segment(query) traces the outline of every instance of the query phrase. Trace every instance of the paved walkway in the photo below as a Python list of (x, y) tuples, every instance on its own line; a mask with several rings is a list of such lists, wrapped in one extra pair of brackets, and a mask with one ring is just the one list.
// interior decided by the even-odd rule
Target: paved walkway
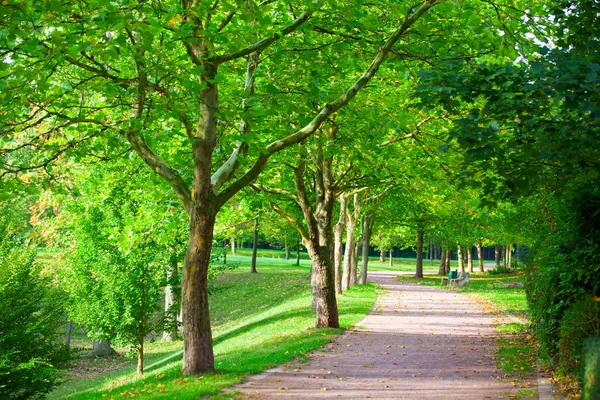
[(370, 273), (370, 280), (378, 283), (386, 289), (386, 294), (380, 297), (371, 313), (353, 329), (324, 348), (311, 353), (309, 362), (291, 365), (287, 368), (279, 367), (256, 376), (233, 388), (242, 398), (273, 399), (357, 398), (390, 399), (478, 399), (506, 399), (517, 392), (509, 383), (497, 378), (503, 374), (495, 368), (493, 358), (495, 352), (493, 318), (482, 311), (479, 305), (458, 293), (417, 285), (402, 284), (392, 278), (398, 273), (386, 272)]

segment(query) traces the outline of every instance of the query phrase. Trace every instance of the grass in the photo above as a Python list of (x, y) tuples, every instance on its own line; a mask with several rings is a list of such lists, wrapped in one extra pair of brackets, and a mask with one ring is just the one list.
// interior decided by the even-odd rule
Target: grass
[[(423, 279), (406, 276), (398, 276), (399, 281), (439, 287), (448, 290), (458, 290), (472, 298), (482, 305), (485, 311), (498, 316), (496, 328), (499, 333), (496, 343), (497, 344), (496, 361), (497, 367), (505, 372), (505, 378), (510, 380), (513, 385), (520, 385), (518, 399), (532, 398), (536, 396), (535, 384), (532, 384), (533, 374), (536, 370), (537, 346), (536, 342), (529, 330), (527, 317), (528, 309), (524, 288), (508, 288), (501, 285), (521, 280), (519, 274), (504, 274), (492, 275), (485, 273), (471, 273), (469, 277), (469, 286), (451, 289), (447, 287), (441, 287), (441, 277), (437, 275), (425, 275)], [(506, 322), (506, 316), (517, 316), (517, 321)]]
[[(309, 276), (310, 262), (302, 262), (298, 268), (290, 260), (260, 259), (257, 274), (248, 273), (248, 257), (230, 256), (227, 261), (240, 262), (240, 267), (219, 277), (211, 285), (210, 301), (214, 344), (216, 373), (193, 377), (183, 377), (181, 371), (182, 343), (149, 343), (146, 354), (145, 373), (143, 378), (136, 378), (134, 361), (129, 359), (108, 361), (98, 361), (97, 369), (101, 372), (94, 374), (79, 374), (50, 394), (49, 399), (103, 399), (131, 397), (146, 399), (196, 399), (201, 396), (219, 397), (220, 390), (243, 380), (246, 375), (260, 372), (276, 365), (288, 362), (327, 343), (343, 330), (339, 329), (315, 330), (311, 302)], [(338, 299), (341, 327), (350, 327), (366, 315), (375, 302), (376, 288), (370, 284), (353, 288)], [(85, 367), (94, 367), (89, 360)], [(116, 363), (121, 368), (113, 371)]]

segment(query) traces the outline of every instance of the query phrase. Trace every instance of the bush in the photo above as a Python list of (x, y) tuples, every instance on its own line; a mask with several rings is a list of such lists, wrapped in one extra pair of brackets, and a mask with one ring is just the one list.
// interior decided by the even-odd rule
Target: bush
[(490, 275), (496, 275), (509, 274), (515, 272), (515, 269), (510, 268), (503, 266), (499, 266), (486, 272)]
[(585, 400), (592, 400), (600, 398), (600, 338), (589, 338), (584, 341), (584, 373), (582, 399)]
[(600, 303), (595, 302), (590, 294), (583, 297), (567, 310), (564, 314), (560, 323), (558, 350), (559, 354), (558, 365), (560, 372), (577, 376), (582, 376), (582, 367), (581, 363), (584, 340), (589, 337), (600, 336)]
[(32, 399), (41, 398), (59, 382), (59, 372), (55, 366), (65, 354), (65, 348), (59, 341), (57, 328), (63, 314), (61, 303), (56, 292), (44, 286), (40, 278), (39, 270), (34, 263), (35, 253), (33, 249), (21, 244), (17, 240), (0, 232), (0, 399)]

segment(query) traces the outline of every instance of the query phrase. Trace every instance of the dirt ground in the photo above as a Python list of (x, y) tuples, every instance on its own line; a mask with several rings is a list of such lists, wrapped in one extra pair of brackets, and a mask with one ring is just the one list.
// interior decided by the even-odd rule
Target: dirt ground
[(250, 378), (230, 391), (232, 398), (281, 399), (348, 398), (397, 399), (501, 399), (516, 398), (517, 389), (499, 377), (503, 374), (494, 367), (495, 337), (493, 318), (482, 311), (479, 305), (458, 293), (417, 285), (403, 284), (394, 279), (396, 272), (373, 272), (369, 279), (383, 286), (386, 291), (385, 295), (380, 296), (375, 307), (365, 319), (334, 342), (310, 354), (307, 363), (293, 363), (286, 367), (278, 367)]

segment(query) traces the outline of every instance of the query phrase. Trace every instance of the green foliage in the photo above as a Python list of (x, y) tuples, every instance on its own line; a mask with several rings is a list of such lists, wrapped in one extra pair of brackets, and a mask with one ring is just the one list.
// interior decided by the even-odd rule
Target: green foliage
[(490, 275), (503, 275), (512, 273), (515, 271), (511, 268), (510, 268), (503, 266), (498, 266), (498, 267), (485, 271)]
[(600, 303), (594, 301), (592, 295), (585, 295), (578, 301), (573, 304), (569, 309), (565, 311), (560, 323), (558, 349), (559, 359), (558, 366), (560, 372), (577, 376), (582, 377), (582, 355), (584, 342), (587, 337), (600, 337)]
[(35, 250), (15, 236), (6, 234), (6, 231), (0, 231), (0, 311), (0, 386), (0, 398), (9, 400), (41, 398), (59, 383), (60, 374), (56, 363), (65, 360), (65, 349), (59, 338), (59, 328), (64, 320), (64, 311), (61, 297), (57, 291), (44, 285), (40, 277), (39, 267), (34, 264)]
[[(148, 344), (146, 349), (147, 365), (145, 376), (140, 379), (136, 378), (134, 364), (128, 361), (123, 369), (91, 379), (78, 378), (60, 387), (50, 395), (51, 399), (97, 399), (105, 395), (109, 397), (132, 396), (143, 399), (195, 399), (201, 396), (217, 396), (221, 390), (241, 381), (249, 374), (254, 374), (277, 365), (294, 360), (334, 339), (342, 330), (314, 330), (314, 315), (310, 308), (311, 299), (309, 275), (310, 263), (297, 268), (291, 261), (281, 260), (259, 259), (260, 274), (251, 274), (245, 268), (228, 272), (213, 281), (215, 291), (210, 294), (210, 311), (215, 347), (215, 365), (218, 373), (195, 377), (183, 376), (181, 370), (181, 342)], [(340, 300), (340, 322), (343, 327), (350, 327), (362, 319), (373, 306), (376, 298), (376, 286), (369, 284), (352, 287)], [(249, 257), (239, 257), (244, 266), (250, 263)]]
[(582, 400), (592, 400), (600, 398), (600, 338), (596, 337), (597, 338), (588, 338), (584, 343), (583, 357), (584, 361), (584, 380), (582, 396)]

